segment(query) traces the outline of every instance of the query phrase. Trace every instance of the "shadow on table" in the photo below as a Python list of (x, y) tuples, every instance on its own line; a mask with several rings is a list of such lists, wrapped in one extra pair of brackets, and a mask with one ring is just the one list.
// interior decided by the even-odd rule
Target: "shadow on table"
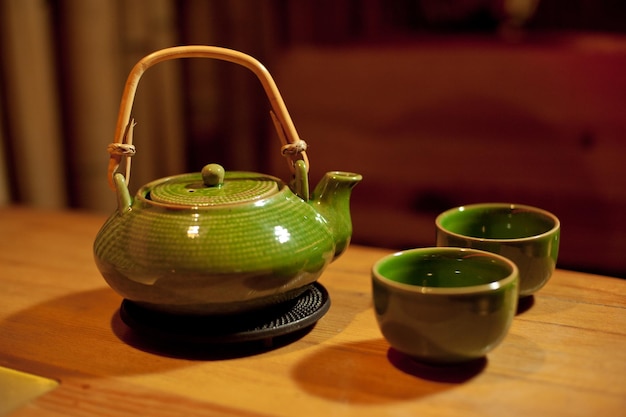
[(535, 303), (535, 299), (534, 295), (529, 295), (531, 296), (524, 297), (519, 299), (517, 308), (516, 315), (520, 315), (528, 311), (533, 307)]
[(486, 367), (488, 362), (486, 357), (456, 364), (428, 364), (417, 360), (390, 347), (387, 355), (388, 361), (398, 369), (405, 373), (425, 380), (444, 383), (459, 384), (470, 380), (482, 372)]
[(0, 344), (11, 344), (3, 350), (13, 353), (16, 361), (32, 361), (35, 357), (37, 362), (57, 368), (65, 375), (73, 375), (78, 374), (92, 376), (109, 375), (128, 375), (162, 371), (189, 366), (189, 362), (156, 357), (145, 360), (145, 354), (121, 342), (111, 330), (111, 315), (117, 311), (121, 298), (109, 288), (99, 288), (75, 293), (51, 299), (19, 311), (0, 322), (0, 334), (14, 334), (12, 338), (0, 338)]
[(334, 401), (367, 404), (383, 404), (410, 400), (436, 394), (456, 387), (471, 380), (482, 372), (487, 364), (487, 358), (456, 366), (432, 366), (421, 364), (394, 350), (382, 338), (339, 345), (321, 349), (310, 355), (298, 363), (292, 372), (292, 377), (301, 388), (311, 394)]

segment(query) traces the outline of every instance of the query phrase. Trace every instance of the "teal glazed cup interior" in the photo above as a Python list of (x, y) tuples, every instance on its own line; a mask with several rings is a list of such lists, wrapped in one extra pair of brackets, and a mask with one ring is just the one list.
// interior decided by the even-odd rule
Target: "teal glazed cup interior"
[(560, 232), (560, 221), (553, 213), (531, 206), (506, 203), (483, 203), (457, 207), (441, 213), (436, 219), (436, 230), (437, 246), (446, 247), (462, 247), (479, 249), (503, 255), (511, 260), (518, 266), (520, 275), (520, 297), (529, 296), (541, 289), (548, 281), (555, 269), (559, 250)]
[(507, 334), (517, 309), (519, 276), (517, 266), (506, 258), (489, 252), (462, 248), (421, 248), (400, 252), (384, 257), (373, 265), (371, 274), (374, 308), (377, 322), (383, 336), (394, 349), (423, 362), (438, 364), (459, 363), (481, 358), (497, 346)]

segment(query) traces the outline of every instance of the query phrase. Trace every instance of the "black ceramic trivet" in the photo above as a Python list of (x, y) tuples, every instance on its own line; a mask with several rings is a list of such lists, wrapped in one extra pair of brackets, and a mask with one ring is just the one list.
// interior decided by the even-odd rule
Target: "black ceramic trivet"
[(186, 315), (174, 315), (150, 310), (128, 300), (123, 300), (120, 309), (120, 316), (124, 323), (138, 333), (144, 336), (180, 342), (219, 344), (224, 343), (235, 343), (266, 340), (298, 331), (314, 324), (327, 312), (330, 306), (330, 300), (327, 290), (317, 282), (308, 287), (303, 293), (293, 299), (264, 309), (242, 314), (200, 316)]

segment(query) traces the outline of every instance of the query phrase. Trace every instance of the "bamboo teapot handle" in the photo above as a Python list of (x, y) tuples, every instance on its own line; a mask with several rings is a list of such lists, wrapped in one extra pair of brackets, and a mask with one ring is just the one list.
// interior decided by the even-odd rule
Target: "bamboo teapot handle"
[(115, 133), (114, 142), (109, 145), (110, 160), (108, 168), (108, 179), (110, 188), (114, 188), (113, 177), (117, 171), (123, 157), (126, 158), (126, 171), (125, 178), (127, 184), (130, 178), (130, 157), (136, 152), (132, 140), (134, 121), (131, 117), (131, 112), (136, 92), (140, 79), (146, 70), (157, 63), (169, 60), (183, 58), (210, 58), (227, 61), (241, 65), (251, 70), (259, 79), (269, 99), (272, 109), (270, 113), (282, 145), (281, 151), (284, 156), (288, 157), (290, 169), (294, 172), (296, 162), (302, 159), (308, 174), (309, 162), (306, 153), (306, 143), (300, 139), (280, 93), (270, 73), (258, 60), (244, 53), (221, 47), (198, 45), (188, 45), (168, 48), (156, 51), (144, 57), (132, 68), (125, 85), (120, 106)]

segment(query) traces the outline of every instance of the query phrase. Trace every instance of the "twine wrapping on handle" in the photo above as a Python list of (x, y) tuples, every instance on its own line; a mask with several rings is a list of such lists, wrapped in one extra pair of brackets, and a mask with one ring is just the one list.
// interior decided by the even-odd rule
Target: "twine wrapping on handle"
[[(270, 115), (271, 117), (278, 135), (283, 145), (281, 148), (281, 154), (286, 157), (292, 157), (295, 155), (302, 155), (302, 158), (305, 162), (308, 171), (308, 159), (305, 153), (307, 149), (307, 144), (304, 140), (297, 138), (293, 143), (289, 141), (279, 120), (274, 112), (270, 110)], [(295, 164), (295, 158), (294, 161)]]
[(125, 133), (121, 143), (112, 143), (107, 146), (107, 150), (110, 155), (108, 170), (108, 175), (109, 181), (112, 181), (113, 176), (118, 169), (122, 161), (122, 157), (124, 157), (126, 170), (125, 177), (127, 183), (130, 179), (131, 157), (135, 155), (136, 151), (135, 147), (132, 143), (133, 139), (133, 129), (136, 124), (133, 118), (129, 123), (125, 131)]
[(278, 89), (273, 79), (266, 68), (256, 59), (246, 54), (226, 48), (200, 45), (191, 45), (167, 48), (157, 51), (142, 58), (132, 69), (127, 79), (121, 101), (115, 134), (114, 142), (107, 147), (111, 157), (108, 168), (108, 179), (110, 187), (114, 189), (113, 178), (124, 157), (126, 168), (126, 183), (130, 178), (130, 157), (135, 154), (135, 149), (132, 143), (132, 136), (135, 123), (130, 117), (135, 94), (141, 77), (148, 68), (156, 64), (167, 60), (181, 58), (212, 58), (232, 62), (243, 66), (251, 70), (260, 81), (269, 99), (272, 109), (270, 113), (279, 138), (282, 143), (281, 154), (288, 159), (290, 170), (295, 171), (294, 165), (297, 160), (303, 160), (308, 174), (309, 162), (306, 154), (307, 144), (299, 138), (297, 132)]

